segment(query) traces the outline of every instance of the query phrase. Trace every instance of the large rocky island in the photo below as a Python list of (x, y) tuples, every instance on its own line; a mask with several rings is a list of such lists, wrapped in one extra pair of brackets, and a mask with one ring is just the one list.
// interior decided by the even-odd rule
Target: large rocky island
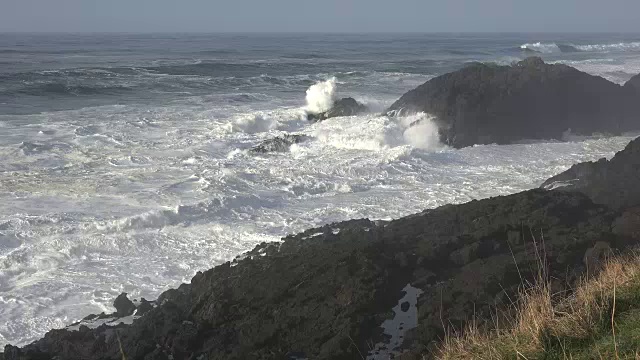
[(595, 133), (618, 134), (628, 131), (640, 131), (640, 76), (636, 76), (623, 86), (611, 82), (601, 77), (588, 74), (566, 65), (544, 63), (539, 57), (532, 57), (509, 66), (500, 66), (492, 64), (474, 63), (457, 71), (439, 76), (406, 93), (387, 110), (390, 115), (418, 112), (425, 112), (434, 115), (440, 129), (441, 140), (446, 144), (458, 148), (479, 144), (499, 143), (505, 144), (528, 139), (560, 139), (567, 133), (590, 135)]
[[(490, 318), (497, 308), (512, 304), (521, 284), (537, 276), (540, 262), (545, 262), (553, 288), (560, 291), (574, 284), (588, 270), (594, 270), (605, 255), (634, 248), (640, 240), (640, 137), (611, 159), (577, 165), (544, 183), (539, 189), (457, 205), (448, 205), (392, 221), (355, 220), (331, 224), (284, 238), (281, 242), (263, 243), (236, 259), (195, 275), (190, 283), (164, 293), (153, 304), (145, 301), (134, 304), (122, 294), (115, 303), (116, 313), (91, 316), (70, 328), (50, 331), (44, 338), (22, 348), (5, 346), (5, 360), (48, 359), (200, 359), (388, 359), (427, 359), (449, 326), (459, 328), (472, 318)], [(631, 96), (636, 96), (635, 79), (623, 87), (560, 65), (550, 65), (531, 59), (509, 68), (476, 65), (436, 79), (405, 95), (391, 109), (435, 112), (452, 127), (442, 134), (454, 147), (486, 142), (507, 142), (523, 137), (557, 137), (569, 127), (575, 132), (605, 131), (614, 133), (634, 127)], [(523, 114), (522, 122), (507, 123), (507, 110)], [(467, 88), (459, 84), (467, 76), (480, 81), (477, 88)], [(607, 124), (594, 115), (604, 115), (606, 109), (618, 109)], [(498, 80), (522, 86), (500, 87)], [(547, 94), (549, 82), (559, 90)]]

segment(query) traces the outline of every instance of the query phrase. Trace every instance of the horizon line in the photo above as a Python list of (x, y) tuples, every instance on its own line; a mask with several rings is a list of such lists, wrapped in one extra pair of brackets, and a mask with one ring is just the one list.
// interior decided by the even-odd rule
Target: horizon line
[(562, 34), (617, 34), (640, 35), (640, 31), (294, 31), (296, 32), (286, 31), (40, 31), (4, 30), (0, 29), (0, 34), (59, 34), (80, 35), (103, 34), (150, 34), (207, 34), (272, 35), (365, 35), (388, 34), (432, 34), (436, 35), (457, 34)]

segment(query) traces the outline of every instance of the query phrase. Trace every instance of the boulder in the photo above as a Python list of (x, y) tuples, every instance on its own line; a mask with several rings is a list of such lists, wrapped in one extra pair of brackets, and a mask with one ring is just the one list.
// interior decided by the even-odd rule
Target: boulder
[(257, 153), (284, 152), (288, 151), (292, 144), (300, 143), (310, 138), (306, 135), (292, 134), (286, 134), (270, 139), (266, 140), (255, 146), (250, 149), (250, 152)]
[(406, 93), (388, 109), (387, 114), (394, 115), (418, 112), (426, 112), (436, 117), (441, 139), (445, 144), (458, 148), (479, 144), (499, 143), (504, 144), (527, 139), (561, 139), (566, 132), (588, 135), (599, 133), (619, 134), (625, 131), (640, 130), (640, 99), (631, 89), (635, 81), (624, 87), (597, 76), (593, 76), (563, 64), (546, 64), (538, 57), (531, 57), (510, 66), (475, 63), (457, 71), (439, 76)]
[(334, 117), (353, 116), (367, 111), (367, 107), (354, 99), (350, 97), (348, 97), (335, 101), (332, 108), (325, 112), (317, 114), (308, 114), (307, 116), (309, 121), (321, 121), (330, 118)]
[(120, 317), (125, 317), (133, 314), (136, 308), (135, 304), (127, 298), (127, 293), (122, 293), (114, 301), (113, 305), (116, 309), (115, 316)]

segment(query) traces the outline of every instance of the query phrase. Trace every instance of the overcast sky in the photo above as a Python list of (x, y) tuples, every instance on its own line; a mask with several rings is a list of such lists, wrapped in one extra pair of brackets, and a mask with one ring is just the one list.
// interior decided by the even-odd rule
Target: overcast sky
[(59, 32), (316, 32), (533, 32), (640, 32), (640, 0), (322, 0), (72, 0), (0, 0), (0, 31)]

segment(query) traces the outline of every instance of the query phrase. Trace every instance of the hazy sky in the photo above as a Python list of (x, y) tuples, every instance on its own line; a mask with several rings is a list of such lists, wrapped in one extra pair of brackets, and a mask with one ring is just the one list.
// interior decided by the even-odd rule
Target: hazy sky
[(0, 31), (121, 32), (172, 32), (176, 31), (219, 32), (433, 32), (555, 31), (582, 32), (588, 31), (640, 32), (640, 0), (314, 0), (58, 0), (0, 0)]

